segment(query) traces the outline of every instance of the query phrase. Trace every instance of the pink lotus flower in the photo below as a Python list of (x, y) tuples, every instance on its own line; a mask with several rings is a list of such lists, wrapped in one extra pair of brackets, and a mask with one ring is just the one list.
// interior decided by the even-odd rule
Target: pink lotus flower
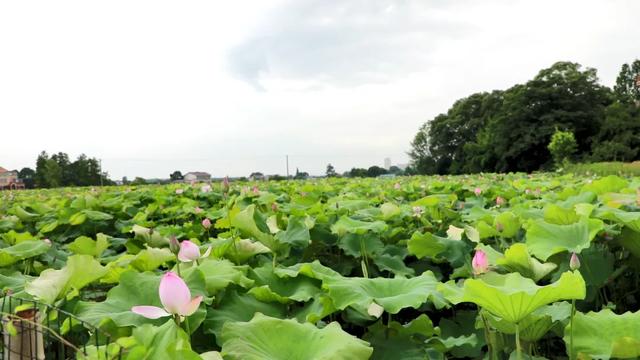
[(394, 185), (394, 189), (399, 190), (401, 189), (401, 185), (399, 183), (395, 183)]
[(210, 228), (212, 224), (211, 222), (208, 218), (204, 218), (206, 219), (203, 219), (201, 225), (202, 223), (202, 225), (205, 229), (209, 229)]
[(416, 217), (421, 217), (424, 211), (422, 207), (418, 206), (414, 206), (412, 210), (413, 210), (413, 216)]
[(52, 243), (50, 239), (46, 238), (42, 240), (44, 241), (43, 242), (50, 246), (52, 245)]
[(489, 269), (489, 265), (487, 256), (485, 252), (481, 250), (476, 250), (476, 251), (472, 260), (472, 267), (475, 275), (479, 275), (484, 273), (488, 271)]
[(177, 275), (172, 272), (167, 272), (161, 279), (159, 287), (159, 294), (160, 300), (164, 308), (153, 306), (135, 306), (131, 308), (132, 312), (150, 319), (156, 319), (173, 315), (184, 317), (192, 315), (198, 308), (204, 296), (197, 296), (191, 299), (191, 293), (185, 282)]
[(496, 199), (496, 205), (501, 206), (505, 204), (506, 202), (506, 201), (503, 197), (499, 196)]
[(275, 202), (271, 204), (271, 207), (272, 211), (276, 212), (278, 211), (278, 207), (277, 202), (276, 204)]
[(580, 262), (578, 257), (576, 253), (574, 251), (571, 256), (569, 265), (571, 270), (575, 270), (580, 268)]
[(201, 187), (201, 191), (204, 193), (207, 193), (211, 191), (212, 190), (210, 185), (204, 185)]
[(256, 186), (254, 186), (253, 189), (252, 188), (254, 194), (259, 194), (259, 188)]
[(188, 240), (180, 242), (180, 249), (177, 256), (180, 261), (185, 262), (190, 262), (198, 260), (201, 258), (205, 258), (208, 257), (211, 251), (211, 247), (208, 247), (204, 254), (200, 255), (200, 248), (194, 243)]
[(482, 189), (478, 187), (477, 186), (474, 190), (474, 194), (477, 196), (480, 196), (482, 192)]
[(198, 214), (202, 213), (203, 211), (204, 210), (199, 207), (195, 207), (194, 210), (195, 213)]
[(175, 192), (177, 195), (181, 195), (184, 191), (183, 189), (176, 189)]

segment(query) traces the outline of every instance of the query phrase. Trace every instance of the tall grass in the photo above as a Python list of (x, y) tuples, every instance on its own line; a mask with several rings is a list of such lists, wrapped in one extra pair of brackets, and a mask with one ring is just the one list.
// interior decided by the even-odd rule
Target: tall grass
[(583, 174), (587, 175), (592, 174), (605, 176), (608, 175), (633, 176), (640, 176), (640, 161), (630, 162), (632, 163), (616, 162), (607, 162), (587, 163), (571, 164), (563, 170), (566, 172), (577, 174)]

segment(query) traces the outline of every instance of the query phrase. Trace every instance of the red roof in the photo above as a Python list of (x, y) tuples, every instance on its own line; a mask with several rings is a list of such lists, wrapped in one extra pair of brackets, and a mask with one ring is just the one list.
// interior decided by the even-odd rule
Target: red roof
[(0, 173), (3, 173), (9, 171), (5, 169), (3, 169), (5, 168), (0, 167)]

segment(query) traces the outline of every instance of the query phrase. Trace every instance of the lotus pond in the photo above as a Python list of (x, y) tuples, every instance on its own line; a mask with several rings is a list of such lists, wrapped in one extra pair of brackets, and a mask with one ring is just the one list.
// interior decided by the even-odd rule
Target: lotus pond
[[(331, 179), (296, 181), (90, 188), (71, 188), (0, 193), (0, 281), (3, 298), (35, 300), (36, 320), (77, 350), (78, 358), (298, 360), (307, 359), (579, 359), (637, 358), (640, 354), (640, 178), (598, 177), (546, 174), (475, 175), (471, 176), (411, 177), (392, 179)], [(2, 300), (4, 342), (20, 335), (9, 320), (26, 307)], [(50, 322), (64, 312), (74, 314), (61, 322)]]

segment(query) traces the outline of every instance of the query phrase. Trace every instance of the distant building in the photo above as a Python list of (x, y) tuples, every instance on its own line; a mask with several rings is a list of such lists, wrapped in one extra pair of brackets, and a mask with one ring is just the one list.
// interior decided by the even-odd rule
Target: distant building
[(21, 179), (19, 179), (17, 170), (9, 171), (1, 167), (0, 168), (0, 189), (24, 189), (25, 186)]
[(185, 182), (207, 182), (211, 181), (211, 176), (209, 173), (203, 172), (190, 172), (186, 174), (183, 176)]
[(384, 168), (388, 170), (392, 165), (391, 160), (390, 158), (385, 158), (384, 161)]

